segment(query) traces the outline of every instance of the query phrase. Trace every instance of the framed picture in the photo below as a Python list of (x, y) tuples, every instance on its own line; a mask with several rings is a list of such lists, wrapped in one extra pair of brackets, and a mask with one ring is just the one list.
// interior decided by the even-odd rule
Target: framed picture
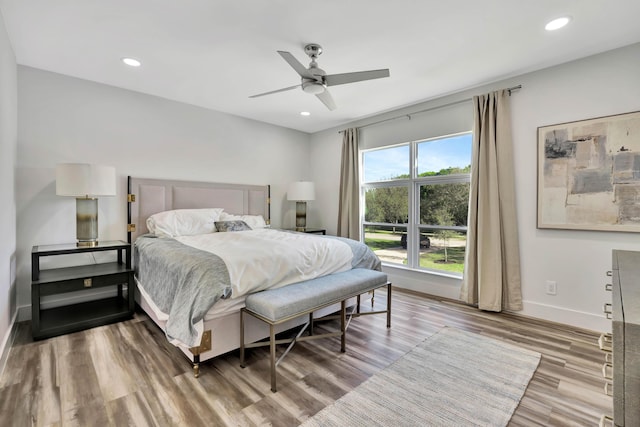
[(640, 232), (640, 111), (624, 114), (540, 127), (538, 129), (538, 202), (537, 228)]

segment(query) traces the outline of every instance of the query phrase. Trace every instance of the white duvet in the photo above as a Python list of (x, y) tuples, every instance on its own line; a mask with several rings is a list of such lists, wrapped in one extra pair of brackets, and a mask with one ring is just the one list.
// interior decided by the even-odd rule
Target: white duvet
[(316, 235), (286, 232), (269, 229), (250, 230), (231, 232), (218, 232), (198, 235), (174, 237), (175, 239), (186, 245), (215, 254), (224, 261), (228, 269), (232, 286), (232, 299), (251, 293), (269, 288), (279, 287), (329, 274), (348, 270), (352, 268), (353, 253), (349, 245), (336, 239), (320, 237)]

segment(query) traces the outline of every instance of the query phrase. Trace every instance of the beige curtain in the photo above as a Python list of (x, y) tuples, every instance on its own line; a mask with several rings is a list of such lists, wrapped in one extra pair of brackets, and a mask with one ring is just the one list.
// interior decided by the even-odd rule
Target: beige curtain
[(465, 270), (460, 298), (484, 311), (522, 310), (519, 245), (515, 204), (514, 174), (510, 118), (509, 94), (508, 89), (473, 98), (474, 110), (473, 148), (471, 172), (471, 188)]
[(339, 198), (338, 222), (337, 235), (343, 237), (347, 237), (356, 240), (360, 240), (359, 207), (359, 184), (358, 180), (359, 174), (358, 167), (359, 163), (358, 154), (358, 133), (357, 128), (348, 128), (343, 133)]

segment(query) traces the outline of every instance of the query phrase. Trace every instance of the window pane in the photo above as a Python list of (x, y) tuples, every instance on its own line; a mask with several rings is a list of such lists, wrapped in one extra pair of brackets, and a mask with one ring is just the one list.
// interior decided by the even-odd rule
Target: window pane
[(467, 182), (463, 183), (420, 185), (420, 213), (419, 224), (447, 226), (466, 226), (467, 224), (469, 193), (470, 184)]
[(409, 194), (408, 187), (405, 186), (399, 187), (375, 188), (367, 189), (365, 193), (365, 222), (391, 223), (390, 224), (402, 223), (406, 224), (408, 220), (408, 200)]
[[(470, 168), (473, 136), (469, 133), (432, 138), (361, 152), (362, 172), (361, 179), (364, 231), (363, 240), (385, 264), (403, 265), (409, 268), (434, 272), (439, 271), (461, 276), (463, 272), (465, 255), (467, 218), (470, 189)], [(416, 235), (408, 234), (409, 229)]]
[(369, 151), (363, 153), (363, 174), (364, 182), (372, 182), (406, 178), (410, 178), (409, 160), (410, 162), (410, 152), (409, 145), (403, 145), (384, 149)]
[(466, 243), (466, 232), (440, 229), (436, 230), (430, 229), (423, 229), (420, 233), (421, 243), (419, 253), (419, 266), (425, 268), (463, 274)]
[(365, 226), (365, 233), (364, 240), (365, 244), (371, 248), (382, 261), (385, 262), (400, 264), (407, 264), (406, 228), (402, 226)]
[(440, 175), (446, 175), (458, 173), (470, 173), (472, 133), (444, 138), (424, 141), (417, 144), (418, 157), (417, 171), (418, 177)]

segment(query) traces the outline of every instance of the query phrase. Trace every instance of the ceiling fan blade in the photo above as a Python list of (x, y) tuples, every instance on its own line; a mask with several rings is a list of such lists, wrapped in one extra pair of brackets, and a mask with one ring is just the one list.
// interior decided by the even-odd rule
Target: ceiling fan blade
[(325, 90), (324, 92), (317, 94), (316, 93), (317, 98), (321, 100), (324, 105), (331, 111), (335, 110), (337, 108), (335, 103), (329, 91)]
[(307, 68), (296, 59), (291, 53), (284, 51), (277, 51), (281, 56), (301, 77), (306, 78), (315, 79), (315, 77), (309, 72)]
[(374, 79), (382, 78), (391, 76), (388, 69), (382, 69), (378, 70), (375, 70), (356, 72), (337, 74), (325, 75), (324, 80), (327, 86), (332, 86)]
[(255, 98), (263, 96), (272, 94), (286, 91), (294, 89), (301, 87), (301, 83), (297, 85), (280, 89), (263, 93), (255, 95), (249, 96), (249, 98)]

